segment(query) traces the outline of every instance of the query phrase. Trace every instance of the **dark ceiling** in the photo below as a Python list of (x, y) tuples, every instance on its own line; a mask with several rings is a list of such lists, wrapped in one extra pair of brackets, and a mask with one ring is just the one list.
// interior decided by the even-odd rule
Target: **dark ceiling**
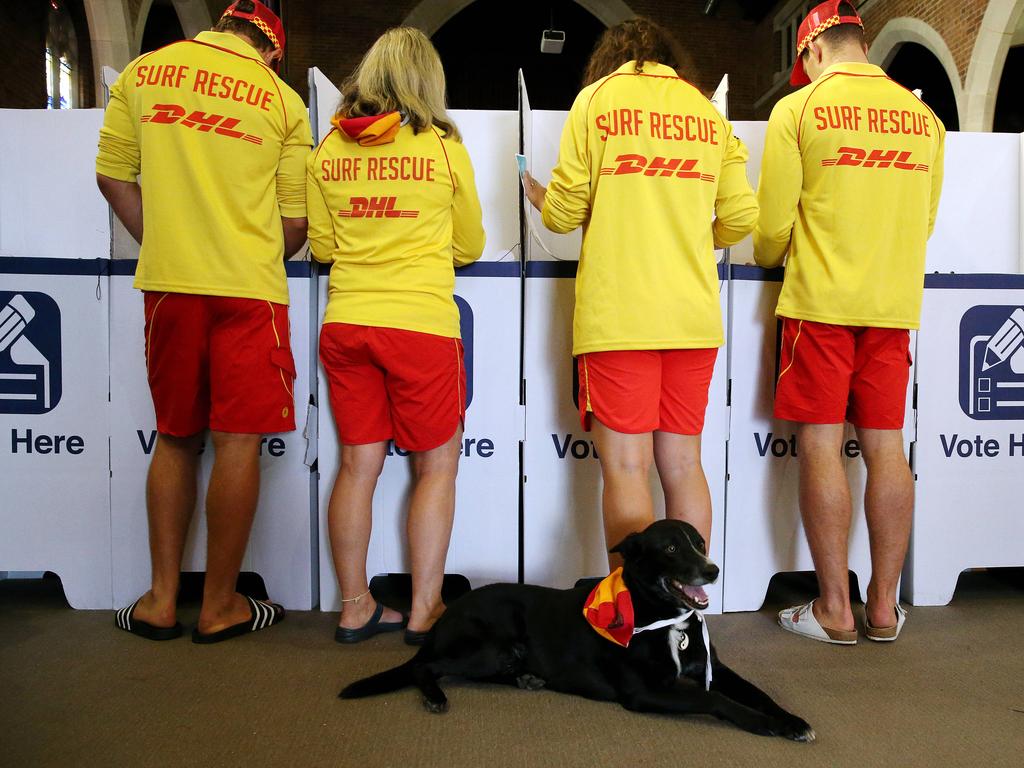
[(779, 0), (724, 0), (742, 8), (745, 17), (754, 21), (760, 21), (764, 18), (777, 6), (781, 4)]

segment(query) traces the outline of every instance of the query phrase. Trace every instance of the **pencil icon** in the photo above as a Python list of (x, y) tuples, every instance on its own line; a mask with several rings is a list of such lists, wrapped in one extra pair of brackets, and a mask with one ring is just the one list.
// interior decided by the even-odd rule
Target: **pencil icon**
[(982, 369), (985, 371), (1003, 362), (1019, 348), (1024, 344), (1024, 309), (1018, 307), (990, 339), (986, 345)]
[(20, 337), (26, 326), (35, 317), (35, 311), (25, 298), (17, 293), (0, 311), (0, 352), (4, 351)]

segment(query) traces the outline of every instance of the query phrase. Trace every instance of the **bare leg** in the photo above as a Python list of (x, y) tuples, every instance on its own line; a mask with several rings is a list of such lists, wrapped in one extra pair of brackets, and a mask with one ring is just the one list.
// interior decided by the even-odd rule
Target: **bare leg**
[(850, 604), (848, 561), (848, 538), (852, 511), (849, 487), (840, 452), (844, 431), (844, 424), (802, 424), (798, 428), (800, 509), (819, 584), (820, 596), (814, 603), (814, 614), (821, 626), (851, 631), (855, 627)]
[(896, 622), (893, 608), (898, 602), (897, 588), (908, 545), (913, 513), (914, 497), (913, 478), (904, 452), (902, 430), (881, 430), (858, 428), (857, 433), (867, 468), (867, 484), (865, 496), (865, 506), (872, 563), (872, 573), (865, 610), (871, 625), (878, 627), (892, 627)]
[(249, 604), (236, 590), (238, 576), (250, 533), (259, 495), (259, 452), (261, 436), (211, 431), (215, 455), (206, 502), (207, 526), (207, 569), (198, 627), (201, 633), (208, 634), (248, 619), (251, 614)]
[(151, 588), (140, 600), (134, 612), (136, 618), (158, 627), (172, 627), (176, 620), (176, 603), (180, 579), (181, 562), (186, 538), (196, 502), (198, 452), (202, 443), (203, 433), (183, 438), (162, 434), (158, 435), (148, 474), (146, 492), (152, 575)]
[[(649, 473), (653, 460), (653, 433), (631, 434), (617, 432), (604, 425), (596, 418), (592, 418), (594, 440), (599, 454), (604, 484), (602, 506), (604, 521), (606, 546), (611, 547), (617, 544), (630, 533), (642, 530), (653, 521), (653, 505), (649, 485)], [(621, 565), (621, 557), (617, 554), (609, 554), (609, 564), (612, 569)]]
[(684, 521), (694, 526), (705, 540), (706, 546), (710, 548), (712, 513), (710, 493), (701, 462), (701, 436), (655, 431), (653, 437), (655, 461), (665, 497), (667, 518)]
[[(376, 485), (386, 457), (386, 441), (360, 445), (341, 445), (341, 462), (328, 507), (328, 525), (333, 561), (343, 599), (357, 601), (343, 603), (339, 623), (341, 627), (356, 628), (364, 626), (373, 614), (377, 604), (371, 596), (359, 597), (368, 591), (366, 564), (372, 521), (372, 500)], [(401, 621), (401, 615), (388, 608), (382, 617), (385, 622)]]
[(445, 610), (440, 596), (445, 564), (454, 519), (455, 501), (455, 484), (462, 445), (462, 430), (461, 425), (446, 443), (432, 450), (413, 453), (414, 484), (407, 523), (407, 532), (410, 550), (413, 586), (413, 602), (408, 626), (411, 631), (427, 631)]

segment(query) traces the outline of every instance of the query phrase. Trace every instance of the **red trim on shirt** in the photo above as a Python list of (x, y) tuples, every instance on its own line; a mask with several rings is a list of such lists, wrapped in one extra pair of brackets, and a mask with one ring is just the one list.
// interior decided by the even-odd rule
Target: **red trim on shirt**
[(451, 166), (447, 151), (444, 145), (443, 139), (437, 129), (432, 125), (431, 127), (440, 144), (445, 157), (453, 187), (453, 193), (457, 188), (457, 186)]
[(802, 107), (797, 126), (797, 135), (796, 137), (798, 149), (801, 149), (800, 145), (802, 134), (802, 127), (807, 105), (813, 96), (818, 87), (819, 87), (839, 73), (833, 72), (824, 77), (820, 78), (813, 86), (807, 96)]
[[(710, 104), (710, 100), (696, 86), (677, 74), (673, 76), (667, 75), (657, 75), (640, 72), (615, 72), (604, 79), (591, 95), (587, 105), (588, 113), (593, 100), (597, 93), (607, 82), (616, 77), (621, 76), (633, 76), (653, 78), (675, 80), (680, 82), (688, 86), (694, 90), (706, 101)], [(718, 118), (723, 129), (725, 128), (725, 119), (717, 109), (715, 109), (715, 114)]]
[(154, 54), (167, 48), (182, 42), (189, 42), (184, 40), (180, 40), (166, 45), (142, 55), (135, 59), (130, 69), (134, 69), (146, 58)]
[(808, 103), (812, 97), (817, 86), (839, 75), (854, 77), (881, 79), (885, 79), (909, 93), (923, 106), (928, 110), (936, 124), (940, 122), (932, 109), (922, 100), (917, 97), (912, 91), (885, 74), (871, 74), (846, 72), (841, 70), (830, 73), (815, 83), (815, 86), (808, 95), (802, 108), (797, 128), (797, 143), (799, 149), (804, 115)]
[(318, 146), (314, 154), (314, 162), (316, 159), (320, 151), (323, 147), (332, 134), (338, 130), (336, 127), (332, 127), (331, 131), (325, 136)]
[(195, 40), (184, 40), (177, 42), (193, 43), (225, 52), (255, 63), (261, 67), (270, 78), (278, 94), (281, 107), (284, 124), (284, 137), (288, 135), (289, 131), (287, 113), (282, 93), (272, 70), (260, 59), (245, 55), (220, 46)]

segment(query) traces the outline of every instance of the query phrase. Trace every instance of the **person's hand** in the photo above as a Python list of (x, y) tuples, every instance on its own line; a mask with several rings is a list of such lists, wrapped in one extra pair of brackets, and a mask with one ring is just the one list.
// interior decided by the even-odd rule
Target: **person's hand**
[(537, 182), (528, 172), (524, 172), (521, 176), (526, 196), (529, 201), (538, 211), (542, 211), (544, 204), (546, 193), (546, 187)]

